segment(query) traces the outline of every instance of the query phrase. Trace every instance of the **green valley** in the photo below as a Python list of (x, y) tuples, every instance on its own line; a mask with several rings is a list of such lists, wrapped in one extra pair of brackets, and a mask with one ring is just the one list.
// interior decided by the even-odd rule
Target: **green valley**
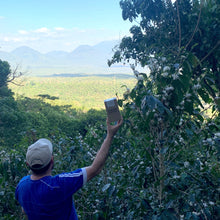
[(53, 105), (71, 105), (75, 109), (79, 109), (85, 111), (91, 109), (95, 109), (99, 110), (104, 108), (103, 101), (108, 98), (117, 96), (121, 98), (124, 92), (126, 92), (127, 88), (131, 88), (135, 85), (136, 79), (131, 76), (130, 78), (115, 77), (113, 76), (109, 77), (89, 76), (84, 77), (26, 77), (20, 78), (18, 83), (20, 85), (10, 84), (10, 88), (15, 94), (16, 99), (21, 96), (32, 98), (41, 98), (48, 97), (43, 100)]

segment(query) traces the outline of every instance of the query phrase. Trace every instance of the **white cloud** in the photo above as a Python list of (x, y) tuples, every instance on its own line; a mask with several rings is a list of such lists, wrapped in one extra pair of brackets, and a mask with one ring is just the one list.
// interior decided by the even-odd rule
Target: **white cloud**
[(54, 30), (58, 31), (62, 31), (66, 29), (62, 27), (55, 27)]
[(5, 19), (5, 17), (4, 16), (0, 16), (0, 20)]
[(24, 30), (19, 30), (18, 33), (23, 35), (27, 35), (28, 33), (28, 31)]
[(22, 42), (23, 40), (24, 39), (17, 37), (15, 37), (11, 39), (13, 42)]
[(50, 31), (48, 28), (44, 27), (34, 30), (34, 32), (39, 33), (49, 33)]
[(22, 38), (16, 37), (9, 37), (5, 36), (7, 37), (3, 37), (3, 41), (6, 42), (21, 42), (22, 40)]
[(9, 37), (3, 37), (3, 41), (8, 42), (10, 41)]
[(86, 29), (82, 29), (77, 27), (73, 27), (71, 31), (76, 31), (74, 32), (82, 33), (86, 32)]
[(73, 44), (70, 42), (64, 42), (64, 45), (69, 46)]

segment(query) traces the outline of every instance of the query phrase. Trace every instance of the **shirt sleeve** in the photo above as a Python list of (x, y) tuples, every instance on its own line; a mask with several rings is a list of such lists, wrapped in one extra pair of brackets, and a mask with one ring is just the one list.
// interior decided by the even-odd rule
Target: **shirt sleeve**
[(83, 184), (84, 186), (87, 182), (87, 175), (86, 168), (82, 168), (83, 176)]
[(59, 174), (57, 177), (59, 178), (59, 181), (63, 188), (66, 195), (74, 194), (77, 191), (84, 185), (86, 184), (87, 180), (87, 176), (86, 169), (84, 168), (80, 169), (78, 169), (74, 171), (66, 173)]

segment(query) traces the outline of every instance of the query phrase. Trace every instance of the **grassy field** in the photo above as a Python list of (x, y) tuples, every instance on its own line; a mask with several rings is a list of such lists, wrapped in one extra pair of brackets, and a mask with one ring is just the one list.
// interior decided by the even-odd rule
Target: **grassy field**
[(15, 98), (18, 98), (19, 96), (23, 96), (31, 98), (40, 98), (39, 94), (40, 95), (47, 95), (56, 97), (59, 99), (52, 100), (46, 99), (44, 100), (54, 105), (70, 105), (74, 108), (79, 109), (86, 111), (90, 109), (103, 109), (104, 107), (103, 100), (109, 98), (117, 96), (121, 98), (126, 90), (126, 88), (122, 86), (125, 85), (129, 88), (132, 88), (135, 84), (136, 80), (133, 78), (102, 77), (92, 76), (87, 76), (85, 77), (25, 77), (18, 79), (21, 86), (17, 86), (13, 84), (8, 85), (15, 94)]

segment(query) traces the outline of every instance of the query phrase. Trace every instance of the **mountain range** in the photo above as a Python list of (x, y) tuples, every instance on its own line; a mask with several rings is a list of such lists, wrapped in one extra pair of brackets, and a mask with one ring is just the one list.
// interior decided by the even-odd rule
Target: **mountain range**
[(129, 66), (121, 64), (116, 64), (110, 67), (106, 64), (109, 58), (110, 60), (113, 54), (113, 49), (118, 43), (118, 41), (105, 41), (100, 43), (93, 46), (85, 45), (81, 45), (71, 52), (59, 51), (53, 51), (46, 53), (41, 53), (38, 51), (26, 46), (19, 47), (10, 52), (0, 51), (0, 59), (3, 60), (8, 61), (12, 68), (19, 67), (19, 71), (27, 74), (31, 76), (38, 76), (60, 74), (118, 74), (129, 74), (132, 72)]

